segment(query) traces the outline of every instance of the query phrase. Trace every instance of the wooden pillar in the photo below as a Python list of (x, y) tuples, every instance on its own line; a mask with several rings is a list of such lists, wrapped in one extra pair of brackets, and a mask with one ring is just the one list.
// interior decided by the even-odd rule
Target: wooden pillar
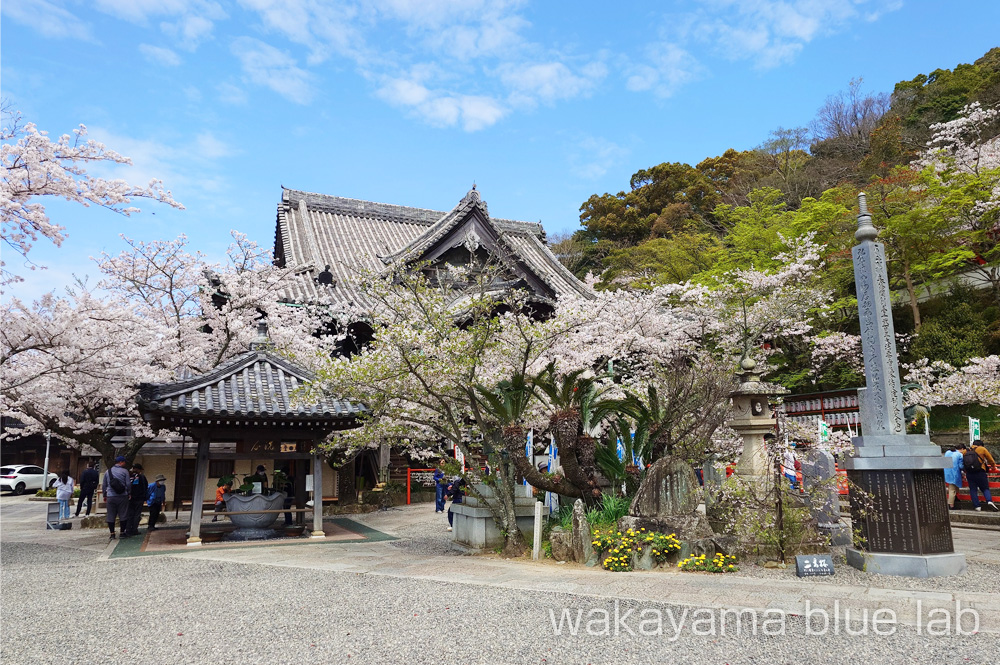
[(322, 474), (324, 462), (321, 456), (313, 452), (312, 457), (313, 493), (313, 529), (310, 538), (325, 538), (325, 533), (323, 527), (323, 489)]
[(193, 491), (191, 515), (187, 542), (188, 546), (201, 546), (200, 525), (202, 519), (205, 485), (207, 481), (209, 466), (209, 451), (210, 437), (202, 436), (198, 442), (195, 477)]
[[(303, 509), (307, 507), (308, 495), (306, 489), (306, 477), (309, 471), (310, 462), (304, 459), (295, 459), (296, 474), (293, 485), (294, 503), (296, 508)], [(305, 522), (304, 513), (295, 513), (295, 523), (303, 526)]]

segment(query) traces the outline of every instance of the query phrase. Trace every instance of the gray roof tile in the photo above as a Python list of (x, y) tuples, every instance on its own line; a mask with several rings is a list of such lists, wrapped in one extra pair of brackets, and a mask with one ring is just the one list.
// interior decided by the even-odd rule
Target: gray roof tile
[[(284, 296), (289, 302), (335, 305), (344, 303), (365, 304), (365, 298), (356, 285), (354, 278), (358, 269), (380, 273), (396, 262), (412, 260), (462, 222), (476, 209), (495, 230), (510, 252), (550, 287), (557, 297), (567, 296), (593, 298), (592, 292), (560, 263), (547, 247), (543, 227), (538, 223), (491, 218), (485, 204), (475, 190), (469, 192), (452, 211), (442, 212), (285, 189), (277, 213), (275, 254), (281, 264), (300, 269), (299, 278)], [(333, 285), (318, 284), (316, 278), (328, 264), (333, 277)]]
[(268, 351), (257, 349), (238, 356), (207, 374), (188, 378), (178, 382), (158, 384), (143, 384), (140, 388), (140, 410), (147, 413), (182, 415), (205, 415), (235, 417), (258, 417), (265, 416), (277, 418), (342, 419), (354, 418), (364, 411), (364, 406), (324, 395), (316, 402), (304, 403), (295, 399), (294, 391), (314, 378), (311, 373)]

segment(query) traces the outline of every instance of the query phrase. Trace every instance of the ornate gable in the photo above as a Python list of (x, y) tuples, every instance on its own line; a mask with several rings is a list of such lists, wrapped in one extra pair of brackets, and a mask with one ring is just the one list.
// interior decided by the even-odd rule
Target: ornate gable
[(512, 279), (520, 280), (540, 299), (551, 302), (561, 297), (593, 298), (593, 293), (563, 266), (546, 246), (544, 231), (538, 223), (493, 218), (474, 186), (450, 212), (442, 212), (349, 199), (285, 189), (278, 209), (275, 255), (279, 265), (296, 267), (301, 279), (285, 297), (291, 302), (325, 304), (364, 303), (364, 296), (355, 286), (352, 278), (358, 268), (379, 272), (424, 261), (433, 265), (468, 261), (471, 253), (482, 256), (482, 252), (501, 259), (510, 267)]

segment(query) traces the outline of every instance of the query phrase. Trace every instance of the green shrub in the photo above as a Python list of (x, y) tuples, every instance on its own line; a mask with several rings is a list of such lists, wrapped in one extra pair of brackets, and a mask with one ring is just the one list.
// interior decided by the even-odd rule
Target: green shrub
[[(40, 497), (47, 498), (56, 498), (56, 488), (50, 488), (43, 490), (38, 490), (34, 496)], [(79, 498), (80, 494), (80, 490), (77, 486), (74, 490), (72, 497), (75, 498)]]
[(562, 505), (556, 513), (553, 518), (557, 525), (564, 530), (570, 530), (572, 527), (572, 523), (573, 505)]
[(595, 526), (606, 529), (615, 529), (618, 521), (627, 514), (630, 506), (630, 500), (626, 497), (619, 497), (608, 494), (604, 494), (600, 506), (587, 511), (587, 519), (593, 529)]

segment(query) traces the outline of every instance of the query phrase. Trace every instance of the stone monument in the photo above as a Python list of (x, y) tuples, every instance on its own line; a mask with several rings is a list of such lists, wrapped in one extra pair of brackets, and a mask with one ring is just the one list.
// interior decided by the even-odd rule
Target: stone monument
[(943, 484), (943, 470), (949, 461), (925, 434), (906, 434), (884, 248), (876, 239), (878, 233), (868, 213), (865, 193), (859, 195), (857, 245), (852, 249), (864, 360), (866, 387), (859, 395), (862, 435), (853, 439), (855, 453), (844, 461), (851, 483), (871, 497), (870, 506), (853, 486), (850, 496), (856, 547), (847, 549), (847, 560), (850, 565), (868, 572), (915, 577), (928, 577), (960, 574), (966, 570), (965, 555), (954, 552), (949, 516)]
[(698, 511), (700, 489), (696, 474), (688, 463), (678, 458), (669, 456), (658, 460), (648, 469), (640, 487), (630, 505), (629, 514), (619, 520), (618, 525), (621, 530), (629, 529), (655, 531), (667, 534), (674, 533), (679, 540), (689, 542), (711, 539), (714, 534), (704, 514)]
[(835, 546), (847, 545), (851, 543), (850, 527), (840, 522), (839, 494), (836, 482), (836, 468), (834, 458), (829, 452), (811, 446), (797, 451), (802, 467), (803, 484), (808, 498), (811, 515), (817, 522), (818, 530), (830, 539), (831, 544)]

